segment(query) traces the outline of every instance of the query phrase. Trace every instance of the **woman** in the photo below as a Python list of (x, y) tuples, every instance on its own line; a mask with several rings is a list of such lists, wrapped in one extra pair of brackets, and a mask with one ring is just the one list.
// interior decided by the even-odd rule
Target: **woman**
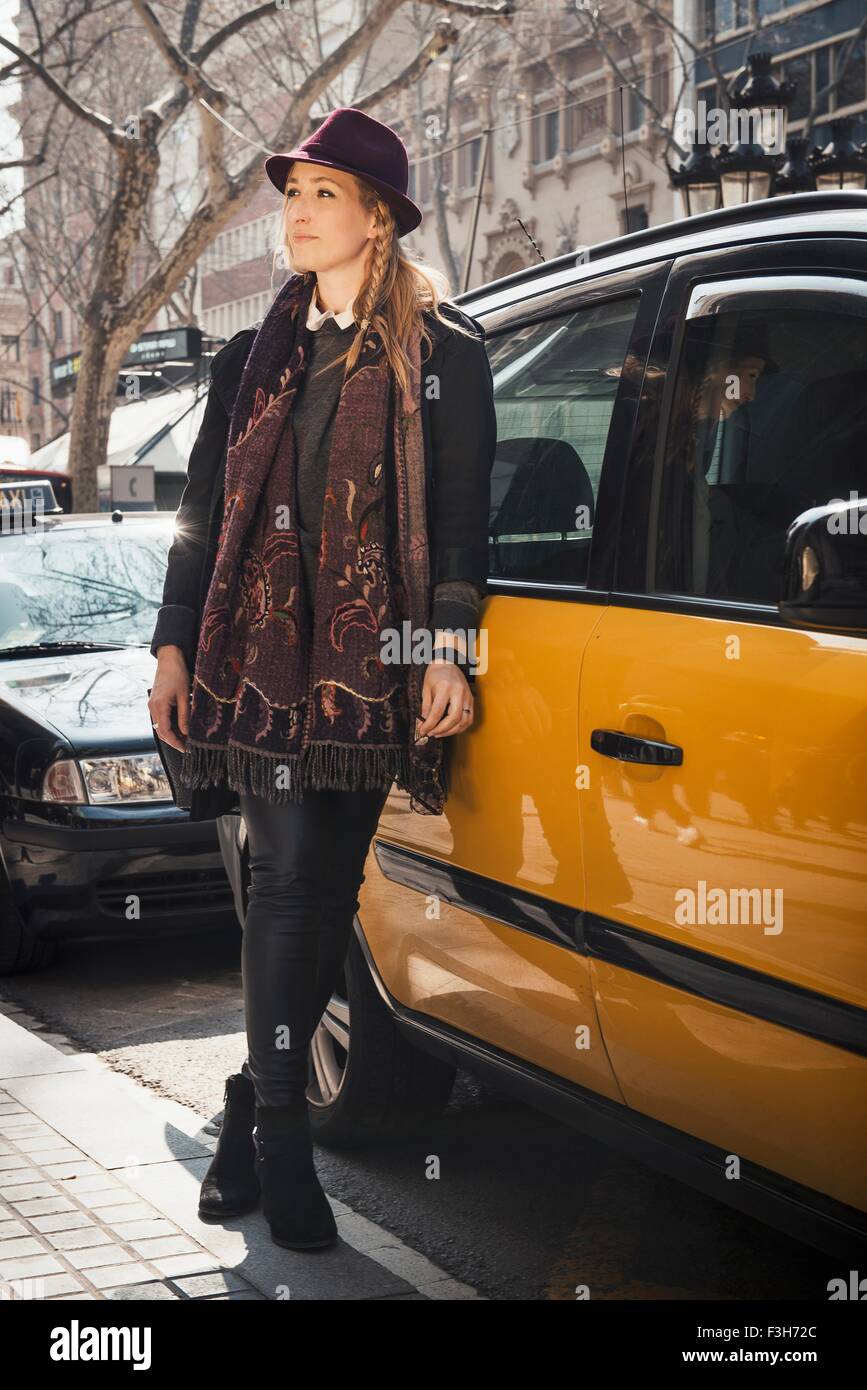
[(199, 1217), (210, 1221), (250, 1210), (261, 1195), (274, 1242), (297, 1249), (326, 1245), (337, 1239), (334, 1218), (315, 1172), (306, 1096), (309, 1043), (342, 970), (368, 849), (392, 783), (409, 792), (411, 810), (441, 815), (447, 789), (444, 739), (469, 730), (474, 719), (470, 638), (486, 588), (488, 515), (496, 430), (491, 372), (480, 327), (452, 305), (442, 305), (435, 280), (403, 252), (398, 239), (420, 224), (422, 213), (407, 196), (407, 153), (395, 131), (354, 108), (339, 108), (297, 149), (267, 158), (267, 175), (284, 194), (281, 242), (292, 271), (261, 325), (237, 335), (214, 358), (206, 414), (191, 457), (152, 648), (159, 664), (148, 707), (158, 736), (183, 753), (182, 781), (192, 787), (192, 818), (219, 814), (238, 802), (247, 828), (251, 879), (241, 949), (248, 1055), (241, 1072), (227, 1078), (220, 1142), (201, 1189)]

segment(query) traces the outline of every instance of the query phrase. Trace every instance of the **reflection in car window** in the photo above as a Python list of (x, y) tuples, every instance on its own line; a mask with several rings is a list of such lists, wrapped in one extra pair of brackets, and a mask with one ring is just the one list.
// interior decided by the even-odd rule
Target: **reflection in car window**
[(689, 322), (682, 349), (666, 446), (657, 531), (655, 586), (658, 591), (776, 605), (782, 594), (784, 540), (791, 522), (809, 508), (867, 493), (867, 318), (847, 310), (775, 309), (769, 304), (759, 312), (726, 312)]
[(639, 301), (635, 295), (575, 311), (489, 340), (498, 431), (496, 457), (491, 476), (490, 551), (490, 576), (586, 584), (596, 498), (615, 398)]
[(116, 642), (120, 645), (150, 645), (156, 613), (161, 604), (168, 550), (174, 536), (170, 520), (161, 523), (128, 525), (124, 523), (86, 527), (60, 527), (0, 537), (0, 652), (45, 642), (74, 641)]

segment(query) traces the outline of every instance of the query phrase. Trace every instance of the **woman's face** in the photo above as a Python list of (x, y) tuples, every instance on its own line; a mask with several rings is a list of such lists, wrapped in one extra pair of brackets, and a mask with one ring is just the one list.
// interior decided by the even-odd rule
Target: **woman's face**
[(697, 414), (715, 419), (721, 416), (726, 419), (739, 407), (755, 399), (758, 381), (765, 366), (764, 359), (756, 357), (744, 357), (725, 364), (719, 365), (704, 375)]
[(287, 194), (286, 224), (291, 265), (297, 272), (312, 271), (318, 273), (356, 267), (360, 279), (364, 271), (367, 250), (376, 232), (375, 213), (366, 211), (360, 200), (357, 183), (351, 174), (318, 164), (295, 160), (290, 168), (286, 184)]

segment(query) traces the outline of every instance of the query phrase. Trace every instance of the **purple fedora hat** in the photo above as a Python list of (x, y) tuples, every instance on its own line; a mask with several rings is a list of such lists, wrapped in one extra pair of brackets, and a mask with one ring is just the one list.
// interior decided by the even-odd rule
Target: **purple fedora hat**
[(270, 155), (263, 164), (270, 180), (283, 194), (290, 165), (296, 160), (319, 164), (357, 175), (375, 188), (393, 210), (400, 237), (419, 227), (423, 213), (407, 195), (409, 165), (406, 147), (394, 130), (357, 108), (336, 108), (329, 113), (320, 126), (294, 150)]

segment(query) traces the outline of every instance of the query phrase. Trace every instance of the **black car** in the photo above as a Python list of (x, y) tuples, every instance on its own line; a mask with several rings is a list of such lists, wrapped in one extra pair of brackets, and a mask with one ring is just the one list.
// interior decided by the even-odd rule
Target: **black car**
[(37, 524), (0, 533), (0, 974), (15, 973), (47, 963), (61, 938), (129, 937), (233, 924), (233, 895), (224, 869), (215, 821), (190, 822), (188, 812), (176, 808), (154, 740), (147, 703), (156, 665), (149, 648), (173, 533), (173, 513), (114, 514), (46, 515)]

